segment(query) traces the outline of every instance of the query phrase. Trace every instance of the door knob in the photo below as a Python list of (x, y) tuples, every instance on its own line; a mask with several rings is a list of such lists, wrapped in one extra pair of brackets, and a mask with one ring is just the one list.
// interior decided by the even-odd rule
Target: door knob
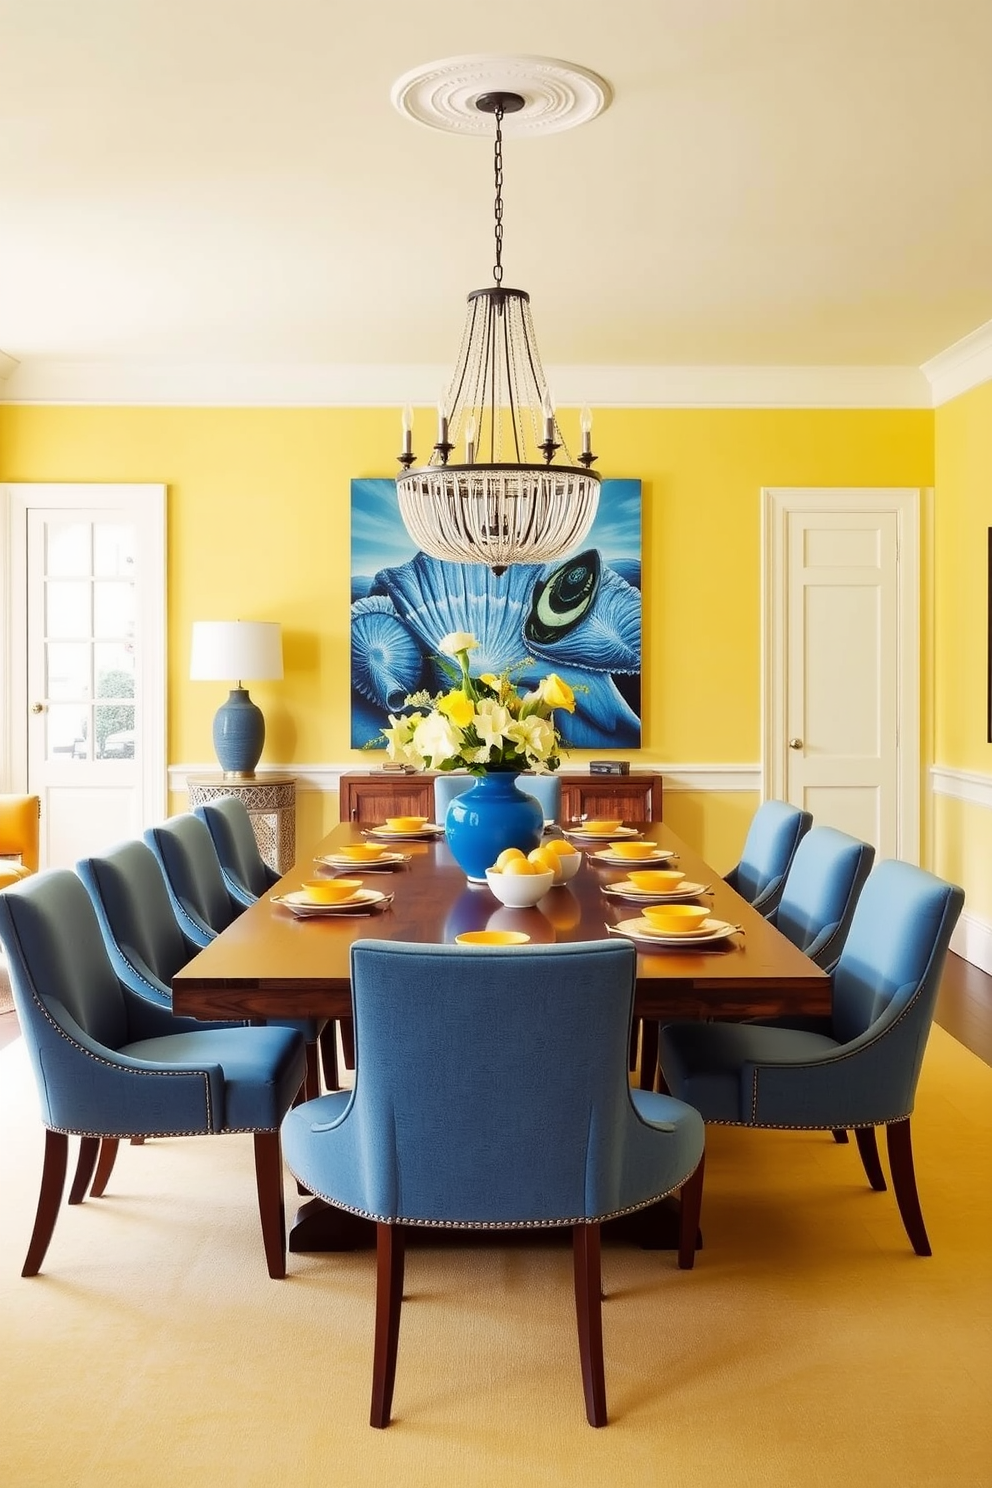
[(40, 702), (35, 702), (30, 709), (33, 714), (41, 714), (44, 710), (44, 705)]
[(794, 750), (800, 750), (803, 746), (803, 741), (799, 738), (794, 738), (789, 739), (789, 747)]

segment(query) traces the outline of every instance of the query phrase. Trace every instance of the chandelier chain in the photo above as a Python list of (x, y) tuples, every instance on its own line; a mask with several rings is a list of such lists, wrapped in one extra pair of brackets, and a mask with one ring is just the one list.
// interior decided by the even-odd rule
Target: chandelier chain
[(501, 285), (503, 273), (502, 262), (503, 220), (503, 209), (502, 188), (503, 184), (502, 123), (504, 111), (501, 105), (495, 109), (496, 128), (494, 150), (494, 168), (495, 190), (494, 215), (495, 261), (493, 268), (494, 281), (497, 286)]

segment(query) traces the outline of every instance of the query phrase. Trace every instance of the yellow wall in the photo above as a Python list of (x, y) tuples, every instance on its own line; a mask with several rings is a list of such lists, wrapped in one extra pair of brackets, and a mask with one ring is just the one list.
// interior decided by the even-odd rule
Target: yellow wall
[[(169, 489), (169, 762), (203, 762), (210, 758), (210, 723), (219, 701), (217, 686), (187, 681), (191, 621), (198, 618), (275, 618), (285, 626), (285, 682), (251, 687), (268, 720), (265, 764), (369, 763), (348, 747), (349, 478), (392, 473), (399, 429), (397, 410), (26, 407), (0, 406), (0, 479), (7, 481), (165, 481)], [(928, 411), (605, 410), (597, 413), (595, 434), (601, 472), (643, 481), (644, 606), (643, 763), (757, 763), (759, 755), (759, 586), (760, 488), (764, 485), (932, 485), (934, 414)], [(695, 793), (681, 800), (672, 794), (666, 814), (722, 866), (733, 861), (756, 798)]]
[[(939, 408), (935, 415), (934, 609), (934, 759), (938, 765), (992, 778), (992, 747), (987, 738), (988, 640), (988, 531), (992, 524), (992, 381), (974, 389)], [(934, 800), (934, 870), (966, 886), (968, 912), (992, 923), (992, 812), (979, 805), (939, 796)]]

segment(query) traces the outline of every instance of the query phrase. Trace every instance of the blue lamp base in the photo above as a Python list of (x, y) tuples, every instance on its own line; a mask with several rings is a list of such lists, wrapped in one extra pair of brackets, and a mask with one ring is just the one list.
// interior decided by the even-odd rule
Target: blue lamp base
[(213, 721), (213, 741), (218, 760), (225, 775), (239, 777), (253, 777), (264, 746), (265, 724), (261, 709), (251, 701), (246, 688), (232, 688), (226, 701), (218, 710)]

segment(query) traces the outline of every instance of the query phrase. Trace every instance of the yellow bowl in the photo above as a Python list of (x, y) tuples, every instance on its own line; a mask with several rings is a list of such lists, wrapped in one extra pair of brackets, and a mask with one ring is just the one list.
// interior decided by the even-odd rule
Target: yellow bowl
[(455, 944), (477, 946), (507, 946), (524, 944), (531, 940), (529, 936), (523, 932), (510, 930), (485, 930), (467, 931), (455, 936)]
[(397, 832), (414, 832), (419, 830), (427, 823), (428, 818), (424, 816), (399, 816), (387, 818), (384, 823), (387, 829)]
[(644, 892), (670, 892), (683, 882), (685, 875), (682, 871), (671, 869), (657, 869), (655, 870), (631, 870), (628, 874), (629, 881), (638, 889)]
[(368, 862), (376, 860), (391, 850), (387, 847), (373, 844), (349, 844), (336, 849), (339, 855), (353, 860), (357, 862)]
[(711, 913), (708, 906), (685, 904), (662, 905), (645, 905), (641, 912), (652, 928), (660, 931), (675, 932), (694, 930), (699, 928)]
[(605, 835), (613, 833), (623, 826), (623, 822), (619, 820), (587, 821), (581, 825), (581, 831), (598, 835)]
[(632, 860), (643, 860), (652, 858), (657, 850), (654, 843), (649, 841), (636, 841), (622, 840), (609, 843), (610, 850), (615, 856)]
[(357, 878), (348, 878), (341, 877), (309, 881), (302, 884), (302, 891), (310, 901), (316, 904), (332, 904), (343, 903), (353, 898), (362, 887), (363, 881)]

